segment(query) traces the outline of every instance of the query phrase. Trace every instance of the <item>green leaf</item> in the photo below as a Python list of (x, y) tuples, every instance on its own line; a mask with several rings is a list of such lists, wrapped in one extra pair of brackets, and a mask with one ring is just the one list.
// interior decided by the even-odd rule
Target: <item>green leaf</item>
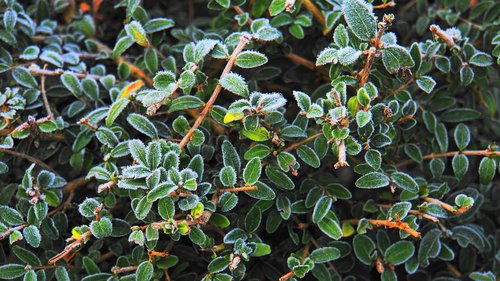
[(151, 138), (157, 138), (158, 136), (158, 132), (156, 128), (152, 122), (149, 119), (142, 115), (134, 113), (132, 113), (127, 116), (127, 121), (133, 128), (142, 133), (150, 137)]
[(237, 57), (235, 64), (240, 67), (243, 68), (252, 68), (261, 66), (267, 63), (268, 61), (267, 57), (263, 54), (259, 52), (255, 51), (242, 51)]
[(423, 156), (421, 151), (419, 147), (414, 144), (407, 144), (406, 146), (405, 144), (404, 150), (406, 154), (407, 155), (413, 160), (416, 162), (421, 163), (423, 160)]
[(13, 250), (12, 251), (16, 256), (18, 258), (25, 263), (26, 263), (33, 266), (41, 266), (42, 264), (38, 256), (30, 251), (26, 249), (16, 245), (14, 245), (11, 249)]
[(271, 16), (275, 16), (279, 14), (283, 11), (285, 10), (285, 1), (287, 0), (273, 0), (270, 5), (269, 8), (269, 12)]
[(257, 142), (264, 141), (265, 141), (269, 139), (269, 132), (266, 128), (262, 127), (258, 127), (257, 129), (253, 130), (248, 130), (244, 128), (243, 127), (242, 133), (244, 136), (254, 141), (259, 141)]
[(244, 156), (244, 158), (245, 160), (249, 160), (255, 157), (258, 157), (262, 159), (269, 155), (271, 153), (271, 149), (267, 146), (262, 144), (257, 144), (246, 151), (245, 150)]
[(404, 48), (400, 46), (396, 45), (391, 45), (386, 48), (382, 50), (382, 60), (384, 65), (386, 69), (389, 73), (396, 73), (400, 69), (404, 67), (413, 67), (415, 64), (409, 52)]
[(113, 57), (117, 57), (121, 56), (124, 52), (132, 46), (135, 41), (134, 40), (134, 39), (128, 36), (123, 36), (116, 42), (112, 52)]
[(8, 206), (6, 206), (0, 205), (0, 212), (2, 215), (2, 221), (10, 225), (21, 225), (23, 222), (23, 218), (21, 214), (16, 210)]
[(456, 196), (455, 200), (454, 200), (456, 205), (461, 208), (464, 207), (472, 207), (475, 201), (473, 198), (463, 194), (460, 194)]
[(16, 11), (12, 9), (7, 9), (3, 14), (3, 23), (5, 28), (8, 32), (12, 32), (16, 24), (18, 16)]
[(238, 197), (236, 194), (229, 192), (224, 192), (220, 197), (218, 206), (219, 206), (222, 212), (226, 212), (232, 210), (237, 204), (239, 200), (238, 201)]
[(229, 266), (230, 262), (226, 257), (222, 256), (218, 257), (217, 257), (210, 262), (208, 266), (208, 271), (211, 273), (216, 273), (220, 272), (224, 270)]
[(245, 217), (245, 228), (249, 233), (252, 232), (256, 231), (260, 225), (262, 218), (262, 214), (260, 208), (258, 208), (255, 204), (247, 213)]
[(297, 104), (301, 110), (302, 112), (306, 112), (310, 109), (311, 105), (311, 101), (310, 97), (306, 94), (302, 92), (298, 91), (294, 91), (293, 94), (297, 102)]
[(487, 272), (472, 272), (469, 276), (472, 280), (477, 281), (494, 281), (496, 280), (496, 276), (493, 272), (489, 271)]
[(318, 224), (319, 227), (321, 231), (329, 237), (336, 240), (342, 238), (343, 234), (342, 230), (338, 222), (326, 216), (326, 217), (321, 220)]
[[(350, 65), (356, 62), (362, 53), (362, 52), (353, 48), (349, 46), (339, 49), (337, 54), (339, 63), (340, 63), (345, 66)], [(357, 1), (355, 0), (349, 0), (352, 1)]]
[(203, 106), (204, 102), (199, 98), (195, 96), (191, 96), (188, 95), (175, 98), (170, 106), (168, 110), (168, 113), (189, 109), (197, 108)]
[(239, 172), (241, 167), (241, 163), (238, 152), (236, 150), (232, 144), (227, 140), (225, 140), (222, 145), (223, 162), (224, 166), (232, 166), (237, 173)]
[(219, 178), (222, 184), (227, 187), (231, 187), (235, 185), (236, 183), (237, 177), (235, 169), (231, 166), (226, 166), (222, 168), (219, 174)]
[(481, 116), (481, 112), (473, 109), (467, 108), (454, 108), (456, 109), (452, 109), (445, 112), (441, 115), (441, 120), (445, 122), (452, 122), (456, 123), (459, 122), (463, 122), (477, 119)]
[(338, 50), (334, 48), (326, 48), (320, 52), (316, 60), (316, 66), (318, 66), (325, 65), (329, 63), (334, 63), (335, 65), (338, 61)]
[(264, 183), (259, 181), (255, 184), (257, 188), (258, 189), (247, 191), (245, 191), (246, 194), (251, 197), (260, 200), (273, 200), (276, 196), (276, 195), (272, 188), (267, 185)]
[(79, 80), (74, 73), (65, 73), (63, 74), (62, 74), (60, 79), (65, 87), (77, 98), (81, 96), (82, 92), (82, 86)]
[(360, 110), (356, 115), (356, 119), (357, 125), (361, 128), (362, 128), (368, 124), (371, 120), (372, 119), (372, 115), (371, 111), (366, 111)]
[(314, 168), (319, 168), (321, 164), (320, 160), (318, 156), (314, 150), (304, 144), (297, 149), (297, 154), (305, 163)]
[(377, 150), (375, 150), (371, 149), (367, 151), (365, 155), (365, 160), (367, 164), (375, 170), (376, 170), (380, 169), (382, 161), (382, 157), (381, 153)]
[(359, 178), (355, 183), (355, 185), (359, 188), (363, 188), (367, 189), (378, 188), (384, 187), (389, 185), (389, 180), (387, 176), (379, 172), (373, 172), (366, 174)]
[(152, 263), (148, 261), (143, 261), (138, 267), (135, 276), (135, 280), (138, 281), (148, 281), (152, 279), (154, 271), (154, 268)]
[(328, 213), (332, 205), (333, 201), (334, 200), (330, 197), (326, 196), (322, 196), (316, 203), (313, 211), (312, 218), (313, 222), (316, 223), (320, 222)]
[(175, 23), (174, 21), (168, 18), (156, 18), (148, 21), (144, 24), (144, 28), (147, 33), (152, 33), (164, 30), (172, 27), (176, 24)]
[(419, 191), (418, 185), (416, 181), (409, 175), (405, 173), (401, 172), (396, 172), (392, 174), (391, 175), (391, 180), (399, 187), (407, 191), (414, 193), (418, 193)]
[(446, 152), (448, 148), (448, 133), (446, 128), (444, 124), (442, 123), (440, 123), (436, 126), (435, 131), (435, 137), (441, 152)]
[(99, 221), (92, 221), (90, 225), (90, 229), (93, 235), (98, 239), (110, 236), (113, 230), (113, 228), (112, 223), (110, 219), (106, 217), (102, 217)]
[(16, 68), (12, 71), (12, 75), (15, 81), (21, 85), (30, 88), (34, 88), (34, 89), (38, 88), (38, 83), (34, 77), (28, 71), (23, 68)]
[(119, 99), (113, 103), (109, 109), (108, 114), (106, 118), (106, 125), (107, 127), (111, 127), (120, 113), (125, 109), (130, 102), (130, 100), (128, 99)]
[(129, 37), (133, 39), (136, 43), (144, 47), (148, 47), (150, 43), (149, 42), (145, 31), (140, 22), (134, 20), (127, 24), (126, 24), (124, 28), (128, 36)]
[(367, 236), (363, 235), (356, 235), (354, 238), (352, 243), (355, 255), (362, 263), (366, 265), (371, 266), (377, 257), (376, 246), (372, 239)]
[(495, 175), (496, 171), (496, 163), (494, 159), (486, 157), (484, 157), (481, 161), (479, 167), (479, 173), (480, 183), (483, 184), (489, 184), (493, 179)]
[(418, 254), (418, 259), (420, 266), (425, 267), (429, 266), (429, 259), (436, 257), (439, 253), (441, 246), (440, 239), (441, 231), (435, 228), (428, 231), (423, 238), (420, 243)]
[(372, 12), (372, 6), (364, 1), (362, 0), (347, 0), (343, 2), (342, 10), (343, 8), (344, 16), (345, 20), (351, 29), (355, 36), (364, 41), (368, 41), (375, 38), (377, 30), (377, 23), (375, 17)]
[(313, 103), (309, 108), (306, 113), (306, 117), (309, 118), (317, 118), (323, 116), (324, 112), (323, 113), (323, 108), (319, 105), (315, 103)]
[(23, 234), (24, 238), (28, 244), (35, 248), (37, 248), (40, 246), (41, 240), (42, 238), (39, 230), (36, 226), (32, 225), (29, 226), (23, 229)]
[(453, 171), (458, 180), (462, 180), (467, 172), (468, 171), (469, 163), (468, 157), (462, 154), (457, 154), (453, 157), (452, 161), (452, 165)]
[(267, 165), (265, 170), (266, 176), (267, 176), (269, 180), (282, 189), (291, 190), (295, 188), (295, 185), (293, 181), (284, 173), (276, 167), (271, 165)]
[(231, 92), (237, 95), (244, 97), (248, 97), (249, 93), (248, 87), (244, 79), (239, 75), (235, 73), (231, 72), (222, 77), (219, 83), (223, 86), (222, 87)]
[(262, 170), (260, 158), (256, 157), (255, 157), (248, 162), (243, 172), (243, 178), (246, 184), (248, 185), (252, 185), (256, 183), (259, 179), (261, 175), (261, 170)]
[(479, 51), (475, 53), (469, 60), (470, 64), (475, 65), (480, 67), (484, 67), (489, 66), (493, 64), (493, 60), (491, 56), (488, 54), (483, 52), (479, 52)]
[(330, 247), (322, 247), (320, 248), (316, 249), (310, 253), (309, 258), (315, 263), (323, 263), (335, 260), (341, 257), (341, 253), (338, 248)]
[(399, 265), (406, 262), (407, 261), (414, 255), (415, 249), (413, 243), (409, 241), (398, 241), (390, 246), (385, 252), (384, 255), (387, 262), (394, 265)]
[(20, 277), (26, 273), (25, 265), (15, 264), (5, 264), (0, 266), (0, 278), (3, 279), (14, 279)]
[(144, 61), (148, 70), (152, 73), (156, 73), (156, 72), (158, 69), (158, 58), (157, 53), (155, 49), (146, 49), (145, 55), (144, 57)]

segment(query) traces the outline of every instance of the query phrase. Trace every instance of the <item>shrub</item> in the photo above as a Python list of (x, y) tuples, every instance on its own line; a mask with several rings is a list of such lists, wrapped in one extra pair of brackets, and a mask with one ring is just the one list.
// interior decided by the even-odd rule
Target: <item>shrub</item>
[(151, 1), (130, 0), (112, 1), (28, 1), (4, 0), (1, 5), (0, 50), (1, 91), (0, 96), (0, 241), (0, 279), (49, 280), (300, 280), (366, 280), (370, 279), (395, 280), (495, 280), (500, 270), (498, 161), (500, 153), (495, 143), (500, 137), (498, 70), (500, 47), (499, 23), (500, 3), (492, 1), (454, 0), (368, 3), (363, 0), (271, 0)]

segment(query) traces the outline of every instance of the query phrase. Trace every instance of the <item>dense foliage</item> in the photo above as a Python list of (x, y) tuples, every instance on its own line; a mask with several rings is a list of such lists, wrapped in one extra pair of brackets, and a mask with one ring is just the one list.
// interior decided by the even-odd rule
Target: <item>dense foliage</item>
[(500, 139), (499, 106), (500, 2), (491, 0), (426, 0), (367, 2), (363, 0), (271, 0), (149, 1), (2, 0), (0, 6), (0, 279), (47, 280), (301, 280), (496, 280), (500, 272), (500, 182), (498, 178), (500, 153), (495, 141)]

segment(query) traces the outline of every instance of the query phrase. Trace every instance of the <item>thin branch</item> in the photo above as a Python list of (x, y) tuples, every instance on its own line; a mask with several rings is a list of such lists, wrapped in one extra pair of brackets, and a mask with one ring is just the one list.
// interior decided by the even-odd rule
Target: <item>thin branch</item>
[(393, 1), (388, 2), (383, 4), (373, 6), (374, 9), (383, 9), (389, 7), (393, 7), (397, 4)]
[(284, 150), (285, 152), (289, 152), (301, 146), (310, 142), (319, 137), (323, 135), (322, 131), (305, 139), (299, 142), (295, 143), (291, 145), (285, 149)]
[(0, 240), (4, 239), (5, 238), (11, 234), (13, 232), (21, 230), (28, 226), (28, 224), (26, 223), (24, 223), (20, 225), (15, 227), (9, 228), (2, 233), (0, 233)]
[[(458, 154), (461, 154), (469, 156), (483, 156), (487, 157), (496, 156), (500, 156), (500, 151), (482, 150), (471, 150), (469, 151), (457, 151), (442, 153), (433, 153), (423, 156), (424, 161), (425, 160), (437, 158), (448, 157), (452, 157)], [(399, 163), (394, 166), (399, 167), (397, 168), (416, 162), (413, 160), (408, 160)]]
[(322, 26), (325, 27), (326, 22), (325, 17), (321, 12), (317, 6), (310, 0), (303, 0), (303, 4), (305, 8), (309, 10), (313, 15), (314, 18), (319, 21)]
[(122, 267), (118, 267), (116, 266), (111, 269), (111, 272), (116, 275), (117, 274), (125, 273), (137, 270), (138, 266), (136, 265), (132, 266)]
[[(211, 96), (208, 102), (206, 103), (204, 108), (195, 122), (192, 126), (179, 144), (181, 148), (185, 147), (191, 138), (195, 131), (201, 124), (204, 120), (217, 98), (222, 89), (222, 84), (218, 83)], [(221, 75), (221, 79), (222, 78), (229, 73), (236, 60), (236, 58), (243, 49), (247, 43), (251, 40), (250, 36), (246, 34), (241, 36), (240, 41), (234, 50)]]
[(442, 40), (451, 48), (455, 46), (455, 43), (453, 39), (444, 31), (437, 25), (434, 24), (430, 26), (429, 30), (438, 37)]
[(447, 211), (456, 215), (459, 215), (469, 210), (472, 206), (468, 206), (459, 208), (458, 209), (453, 206), (441, 201), (440, 200), (428, 197), (423, 197), (422, 199), (427, 202), (432, 203), (434, 203), (438, 205)]
[[(48, 116), (53, 117), (53, 114), (51, 110), (48, 102), (48, 98), (47, 98), (45, 85), (46, 77), (47, 76), (43, 75), (41, 77), (41, 93), (44, 105), (46, 109)], [(47, 64), (45, 64), (43, 68), (44, 72), (46, 70), (47, 66)]]
[(226, 192), (231, 192), (235, 193), (243, 191), (248, 191), (257, 190), (257, 186), (244, 186), (242, 187), (235, 187), (231, 188), (221, 189), (217, 192), (221, 193)]
[(59, 175), (54, 169), (47, 164), (40, 160), (36, 158), (21, 152), (19, 152), (3, 148), (0, 148), (0, 152), (12, 155), (29, 161), (41, 167), (46, 170), (48, 170), (58, 175)]
[(50, 259), (48, 262), (50, 264), (54, 264), (58, 261), (63, 258), (75, 248), (81, 246), (91, 235), (91, 231), (87, 230), (85, 233), (81, 234), (81, 236), (77, 239), (71, 243), (67, 245), (63, 251)]

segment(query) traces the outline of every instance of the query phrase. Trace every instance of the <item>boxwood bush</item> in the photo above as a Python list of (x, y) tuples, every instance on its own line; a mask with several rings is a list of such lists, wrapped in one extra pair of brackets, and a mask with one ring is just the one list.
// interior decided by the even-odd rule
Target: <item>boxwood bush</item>
[(495, 142), (500, 140), (499, 104), (500, 6), (499, 1), (455, 0), (368, 1), (364, 0), (187, 0), (183, 1), (97, 0), (2, 0), (0, 6), (0, 279), (35, 280), (202, 280), (206, 281), (255, 280), (497, 280), (500, 269), (499, 150)]

